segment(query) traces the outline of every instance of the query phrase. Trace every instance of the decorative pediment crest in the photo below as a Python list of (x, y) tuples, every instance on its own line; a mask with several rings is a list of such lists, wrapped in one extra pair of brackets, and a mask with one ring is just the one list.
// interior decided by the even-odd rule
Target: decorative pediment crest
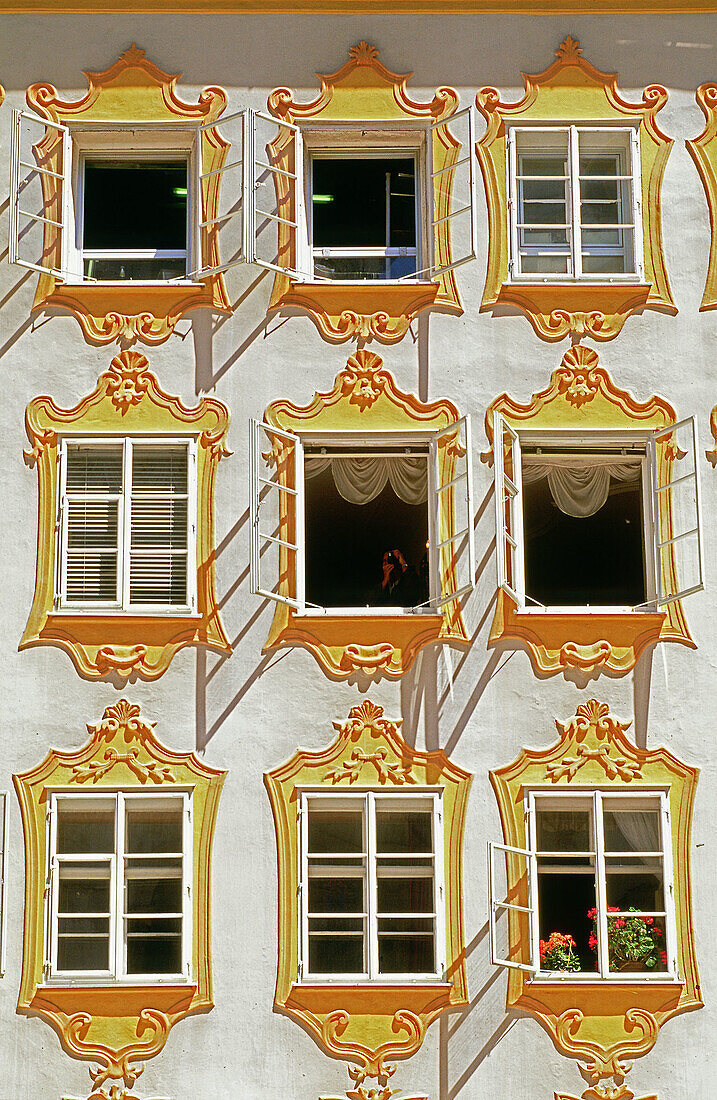
[[(525, 313), (539, 337), (554, 342), (572, 334), (606, 342), (619, 334), (629, 314), (646, 307), (676, 313), (665, 266), (661, 224), (661, 185), (672, 142), (660, 129), (656, 117), (667, 101), (667, 90), (656, 83), (644, 89), (641, 103), (627, 102), (617, 90), (617, 74), (601, 72), (583, 57), (578, 41), (568, 36), (556, 51), (556, 59), (543, 73), (524, 75), (525, 95), (516, 104), (503, 101), (497, 88), (485, 87), (477, 93), (476, 104), (486, 121), (486, 130), (476, 146), (486, 191), (489, 221), (489, 257), (482, 309), (510, 305)], [(606, 278), (604, 283), (549, 283), (544, 277), (510, 282), (509, 267), (506, 123), (603, 125), (607, 122), (638, 125), (640, 137), (641, 203), (644, 268), (644, 281), (617, 285)]]
[[(200, 197), (202, 261), (195, 266), (208, 271), (218, 265), (218, 205), (221, 174), (230, 146), (213, 125), (227, 106), (227, 93), (217, 85), (203, 88), (196, 103), (185, 102), (176, 91), (180, 74), (170, 75), (146, 58), (145, 51), (133, 44), (104, 72), (85, 72), (89, 91), (78, 100), (65, 100), (51, 83), (38, 82), (27, 89), (28, 106), (48, 122), (69, 125), (72, 134), (101, 123), (117, 129), (134, 124), (163, 131), (188, 125), (207, 126), (199, 139), (202, 185)], [(226, 313), (232, 312), (222, 273), (209, 275), (192, 285), (143, 285), (130, 283), (68, 282), (49, 274), (40, 274), (32, 311), (58, 311), (75, 315), (89, 343), (102, 345), (117, 341), (129, 344), (139, 341), (152, 346), (165, 342), (187, 311), (203, 307)], [(53, 175), (42, 175), (45, 214), (43, 258), (53, 258), (53, 267), (62, 268), (59, 222), (63, 219)], [(69, 184), (69, 166), (62, 164), (62, 142), (56, 130), (50, 126), (33, 150), (50, 171), (65, 176), (65, 188)]]
[[(295, 281), (280, 273), (276, 276), (269, 309), (298, 310), (309, 314), (323, 337), (331, 343), (374, 339), (383, 344), (392, 344), (404, 338), (413, 319), (422, 311), (432, 307), (457, 315), (463, 312), (453, 271), (445, 269), (452, 261), (450, 230), (446, 216), (450, 212), (455, 166), (460, 157), (461, 144), (447, 125), (438, 127), (427, 139), (432, 145), (432, 170), (436, 200), (434, 249), (437, 269), (443, 271), (432, 281), (383, 283), (380, 279), (351, 285), (332, 282)], [(333, 74), (317, 74), (321, 87), (315, 99), (300, 103), (291, 89), (280, 86), (268, 96), (268, 110), (277, 118), (300, 126), (306, 122), (325, 125), (327, 129), (361, 125), (367, 134), (385, 124), (403, 123), (408, 131), (422, 123), (446, 122), (458, 111), (458, 93), (450, 87), (439, 86), (429, 102), (412, 100), (407, 91), (408, 74), (393, 73), (379, 59), (379, 49), (363, 41), (349, 50), (349, 59)], [(289, 169), (289, 147), (281, 136), (271, 146), (273, 162)], [(296, 248), (289, 225), (280, 224), (279, 255), (291, 255)], [(284, 205), (284, 216), (291, 220), (290, 195), (281, 193), (277, 176), (277, 200)]]
[[(296, 614), (289, 605), (278, 603), (264, 651), (289, 646), (301, 646), (311, 651), (331, 679), (399, 679), (412, 664), (422, 648), (443, 639), (462, 645), (468, 641), (458, 600), (445, 603), (438, 613), (396, 617), (380, 616), (321, 615), (311, 618)], [(303, 432), (352, 433), (390, 432), (437, 433), (459, 420), (458, 409), (446, 399), (426, 403), (399, 388), (392, 374), (385, 368), (381, 356), (362, 348), (349, 358), (345, 368), (337, 374), (331, 390), (316, 392), (311, 402), (301, 407), (283, 399), (269, 404), (264, 415), (265, 424), (299, 435)], [(458, 459), (466, 454), (458, 436), (449, 432), (438, 439), (438, 456), (442, 484), (450, 481)], [(274, 436), (265, 457), (277, 468), (280, 482), (289, 485), (293, 478), (293, 465), (285, 439)], [(454, 531), (456, 521), (452, 494), (443, 492), (441, 504), (444, 538)], [(281, 578), (292, 577), (294, 558), (282, 548), (278, 568)], [(287, 534), (292, 527), (288, 494), (283, 494), (280, 527)], [(453, 557), (440, 566), (447, 571), (456, 571)]]
[[(39, 487), (37, 573), (33, 605), (19, 649), (48, 644), (66, 650), (80, 675), (88, 679), (110, 679), (121, 683), (134, 678), (154, 680), (163, 674), (176, 652), (188, 645), (205, 645), (220, 652), (230, 653), (230, 646), (219, 617), (214, 588), (214, 486), (219, 458), (230, 453), (225, 444), (230, 415), (222, 403), (206, 396), (194, 407), (185, 406), (179, 398), (164, 392), (144, 355), (131, 349), (115, 356), (92, 392), (71, 408), (63, 409), (49, 396), (40, 396), (31, 401), (26, 410), (26, 428), (31, 447), (24, 453), (28, 463), (37, 465)], [(83, 439), (134, 436), (197, 437), (196, 531), (197, 615), (163, 614), (151, 616), (104, 614), (99, 609), (70, 613), (55, 608), (56, 561), (60, 552), (56, 522), (58, 469), (58, 451), (62, 435), (81, 435)]]
[[(517, 610), (503, 590), (499, 589), (489, 644), (498, 646), (512, 639), (527, 651), (536, 674), (544, 677), (562, 673), (581, 684), (603, 673), (617, 677), (631, 671), (642, 652), (659, 640), (679, 642), (694, 648), (680, 600), (668, 604), (662, 612), (582, 616), (578, 613), (548, 613), (539, 616)], [(515, 431), (560, 433), (563, 440), (568, 433), (612, 433), (644, 431), (646, 439), (651, 432), (675, 423), (678, 419), (673, 405), (657, 394), (642, 402), (616, 384), (607, 369), (600, 366), (596, 351), (580, 344), (570, 347), (547, 385), (523, 404), (505, 392), (491, 402), (485, 414), (485, 431), (490, 446), (481, 455), (481, 460), (493, 466), (494, 419), (498, 412)], [(656, 447), (660, 483), (669, 483), (674, 461), (685, 456), (670, 433), (658, 440)], [(661, 494), (665, 528), (672, 523), (668, 494)], [(671, 555), (665, 569), (676, 567)]]
[[(132, 1100), (131, 1090), (144, 1068), (143, 1062), (162, 1051), (172, 1026), (184, 1017), (212, 1009), (210, 924), (209, 919), (211, 845), (219, 798), (226, 773), (203, 763), (194, 754), (172, 751), (157, 738), (153, 724), (142, 718), (139, 706), (122, 699), (106, 709), (100, 723), (87, 725), (89, 740), (75, 751), (51, 750), (41, 764), (28, 772), (13, 776), (23, 822), (26, 876), (23, 969), (17, 1010), (24, 1015), (41, 1017), (54, 1028), (67, 1055), (90, 1063), (91, 1100)], [(193, 905), (191, 979), (185, 982), (115, 984), (107, 981), (90, 984), (43, 982), (45, 927), (45, 870), (47, 863), (46, 815), (49, 792), (56, 788), (69, 791), (89, 785), (96, 792), (150, 788), (170, 791), (179, 788), (192, 791), (192, 889)]]
[[(634, 1095), (623, 1083), (633, 1060), (650, 1052), (662, 1025), (674, 1015), (702, 1007), (695, 953), (691, 906), (690, 865), (690, 831), (698, 770), (678, 760), (667, 748), (641, 749), (625, 735), (630, 724), (612, 716), (607, 703), (590, 699), (566, 722), (556, 721), (558, 740), (544, 750), (522, 748), (514, 762), (489, 774), (500, 812), (504, 842), (516, 848), (526, 848), (524, 797), (525, 790), (585, 789), (598, 788), (627, 793), (642, 789), (669, 789), (679, 980), (656, 983), (641, 982), (628, 973), (620, 981), (582, 982), (563, 973), (560, 981), (534, 980), (518, 970), (509, 970), (507, 1006), (525, 1011), (539, 1020), (561, 1054), (576, 1059), (588, 1087), (581, 1100), (633, 1100)], [(525, 895), (524, 869), (516, 856), (508, 855), (509, 888), (516, 890), (517, 900)], [(556, 1100), (578, 1099), (555, 1093)], [(520, 935), (516, 927), (508, 934)]]
[[(383, 708), (367, 699), (351, 709), (347, 720), (332, 722), (338, 736), (326, 749), (314, 752), (299, 749), (289, 761), (264, 775), (273, 813), (277, 837), (279, 896), (278, 970), (274, 1008), (298, 1022), (328, 1055), (346, 1061), (355, 1089), (346, 1093), (349, 1100), (372, 1100), (395, 1095), (389, 1083), (396, 1069), (396, 1061), (411, 1057), (420, 1047), (430, 1024), (448, 1009), (467, 1003), (463, 940), (461, 858), (465, 810), (471, 776), (452, 762), (442, 750), (425, 752), (414, 749), (400, 736), (401, 721), (385, 718)], [(301, 788), (342, 788), (354, 794), (366, 789), (399, 789), (406, 783), (414, 793), (422, 787), (441, 788), (444, 834), (446, 957), (446, 981), (392, 983), (388, 980), (339, 985), (306, 983), (298, 977), (298, 793)], [(372, 1077), (378, 1082), (375, 1090), (364, 1083)]]

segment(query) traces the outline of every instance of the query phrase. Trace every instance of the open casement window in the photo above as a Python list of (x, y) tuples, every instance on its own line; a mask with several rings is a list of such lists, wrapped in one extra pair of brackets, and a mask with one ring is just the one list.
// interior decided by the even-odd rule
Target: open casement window
[(399, 390), (378, 356), (361, 348), (338, 375), (331, 391), (318, 393), (307, 407), (279, 400), (267, 407), (263, 420), (251, 423), (251, 590), (277, 604), (267, 649), (289, 644), (309, 647), (330, 676), (341, 679), (362, 673), (398, 678), (422, 647), (443, 638), (466, 642), (460, 599), (475, 586), (470, 422), (449, 401), (424, 402)]
[[(303, 308), (311, 316), (326, 339), (336, 343), (368, 335), (387, 344), (401, 340), (417, 313), (434, 305), (454, 314), (462, 312), (453, 270), (475, 257), (477, 235), (475, 169), (473, 161), (474, 105), (457, 112), (458, 94), (443, 87), (430, 104), (409, 99), (403, 78), (382, 66), (375, 48), (362, 43), (350, 51), (350, 60), (336, 73), (319, 76), (323, 86), (316, 100), (299, 103), (284, 87), (268, 96), (276, 134), (272, 141), (256, 140), (254, 238), (262, 228), (269, 243), (268, 253), (257, 246), (255, 256), (277, 272), (269, 308)], [(268, 120), (257, 113), (254, 120), (264, 128)], [(263, 193), (271, 185), (274, 195)]]
[(6, 966), (6, 944), (7, 910), (8, 854), (8, 841), (9, 807), (8, 795), (6, 791), (0, 791), (0, 978), (4, 977)]
[[(226, 94), (218, 88), (204, 89), (195, 105), (177, 97), (176, 79), (145, 59), (144, 52), (132, 46), (104, 73), (87, 73), (90, 89), (79, 101), (63, 100), (52, 85), (36, 84), (27, 90), (27, 103), (36, 113), (14, 111), (12, 128), (9, 254), (12, 261), (40, 272), (33, 310), (51, 309), (75, 314), (89, 342), (103, 344), (120, 339), (160, 343), (168, 337), (186, 310), (202, 307), (232, 312), (222, 273), (245, 257), (243, 201), (246, 138), (244, 115), (228, 115), (221, 133), (216, 124), (226, 105)], [(232, 217), (235, 203), (242, 216)]]
[[(583, 435), (577, 446), (570, 446), (569, 436), (523, 439), (499, 414), (495, 418), (495, 485), (497, 528), (498, 584), (522, 610), (527, 606), (567, 609), (614, 607), (625, 610), (660, 609), (703, 587), (699, 485), (694, 418), (660, 429), (639, 440), (596, 438), (592, 447)], [(660, 441), (672, 448), (676, 461), (669, 474), (667, 464), (658, 462), (657, 448)]]
[(534, 958), (535, 923), (536, 917), (533, 901), (532, 881), (535, 875), (535, 855), (529, 851), (489, 841), (488, 850), (489, 916), (490, 956), (492, 964), (520, 970), (532, 974), (536, 969)]
[[(514, 927), (508, 951), (491, 950), (493, 963), (516, 967), (544, 978), (570, 980), (588, 979), (625, 980), (678, 978), (672, 867), (672, 842), (668, 796), (665, 791), (595, 792), (533, 791), (527, 795), (527, 816), (530, 847), (524, 851), (491, 844), (491, 861), (500, 851), (513, 853), (514, 863), (509, 877), (514, 893), (525, 900), (523, 905), (502, 901), (491, 880), (491, 931), (495, 945), (503, 911), (512, 916)], [(524, 919), (526, 934), (515, 934)], [(515, 861), (521, 866), (516, 877)]]
[(145, 608), (192, 611), (196, 604), (196, 573), (190, 566), (195, 559), (196, 509), (196, 440), (154, 441), (131, 439), (91, 441), (62, 440), (60, 453), (59, 504), (58, 522), (61, 540), (57, 599), (59, 608), (113, 607), (118, 609)]
[(388, 794), (371, 791), (353, 796), (342, 792), (302, 794), (299, 821), (301, 841), (301, 929), (300, 978), (310, 982), (331, 980), (382, 981), (408, 978), (422, 980), (445, 977), (444, 893), (442, 856), (443, 832), (440, 795), (417, 792)]
[(475, 101), (487, 125), (475, 147), (485, 187), (489, 226), (487, 271), (482, 307), (504, 314), (520, 309), (542, 340), (554, 341), (585, 335), (602, 342), (616, 338), (629, 316), (647, 308), (676, 313), (667, 274), (661, 228), (661, 186), (672, 140), (663, 133), (658, 115), (668, 100), (664, 87), (653, 84), (633, 103), (618, 91), (616, 74), (599, 71), (585, 58), (578, 42), (569, 35), (556, 51), (554, 63), (538, 74), (523, 74), (526, 92), (517, 102), (504, 100), (494, 87), (480, 89)]
[[(247, 226), (247, 258), (260, 266), (291, 278), (300, 278), (302, 265), (306, 265), (304, 195), (304, 160), (302, 134), (299, 127), (284, 120), (279, 120), (261, 111), (249, 110), (247, 116), (248, 151), (247, 156), (249, 173), (246, 185), (250, 201), (246, 204)], [(303, 266), (304, 276), (308, 269)]]
[(189, 981), (192, 955), (191, 935), (192, 833), (190, 793), (162, 795), (128, 791), (111, 794), (50, 794), (48, 812), (49, 886), (46, 916), (48, 954), (45, 967), (47, 980)]
[(507, 133), (510, 239), (509, 273), (513, 279), (588, 280), (630, 280), (638, 282), (643, 280), (639, 132), (636, 127), (625, 129), (569, 126), (560, 128), (508, 126)]

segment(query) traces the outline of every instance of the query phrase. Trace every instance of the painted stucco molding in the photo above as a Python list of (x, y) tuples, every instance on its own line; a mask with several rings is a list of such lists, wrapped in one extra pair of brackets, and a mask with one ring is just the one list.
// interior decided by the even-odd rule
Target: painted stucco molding
[[(349, 50), (349, 60), (332, 74), (316, 74), (322, 85), (316, 98), (307, 103), (297, 101), (291, 88), (275, 88), (268, 97), (268, 109), (276, 118), (299, 126), (308, 122), (314, 132), (324, 125), (328, 131), (337, 126), (365, 124), (367, 128), (380, 129), (382, 124), (404, 123), (408, 131), (419, 122), (447, 122), (436, 128), (427, 140), (432, 141), (432, 170), (435, 175), (435, 262), (438, 269), (450, 264), (452, 255), (449, 222), (444, 219), (450, 210), (455, 166), (460, 157), (461, 145), (447, 124), (458, 108), (458, 94), (450, 87), (438, 87), (431, 102), (417, 102), (408, 95), (406, 85), (411, 74), (395, 74), (379, 61), (379, 49), (363, 41)], [(332, 343), (360, 340), (391, 344), (403, 339), (412, 320), (422, 311), (431, 308), (454, 314), (463, 313), (453, 270), (447, 270), (432, 280), (385, 284), (375, 279), (362, 284), (295, 280), (279, 272), (275, 277), (269, 310), (286, 310), (309, 314), (324, 339)], [(285, 133), (270, 145), (272, 163), (287, 171), (293, 171), (294, 144)], [(279, 254), (293, 265), (296, 259), (297, 240), (287, 224), (279, 223)], [(279, 213), (290, 222), (295, 218), (290, 190), (285, 189), (280, 175), (275, 174)]]
[[(630, 723), (621, 722), (610, 714), (608, 704), (590, 698), (566, 723), (555, 720), (559, 739), (545, 750), (522, 749), (513, 763), (489, 773), (498, 805), (505, 845), (526, 848), (524, 790), (559, 790), (574, 785), (582, 790), (597, 786), (614, 792), (648, 788), (669, 789), (679, 979), (655, 983), (633, 981), (571, 981), (568, 973), (559, 981), (533, 979), (520, 970), (509, 970), (506, 1008), (523, 1010), (539, 1021), (560, 1053), (576, 1060), (588, 1087), (581, 1100), (631, 1100), (634, 1094), (623, 1084), (634, 1060), (650, 1052), (664, 1023), (675, 1015), (703, 1007), (696, 961), (691, 905), (690, 838), (693, 806), (699, 770), (679, 761), (667, 748), (640, 749), (625, 735)], [(507, 852), (508, 888), (517, 904), (527, 905), (525, 868), (514, 853)], [(518, 919), (511, 919), (508, 935), (514, 949), (526, 932)], [(581, 757), (585, 762), (578, 774), (564, 764)]]
[(717, 464), (717, 405), (713, 407), (710, 416), (710, 431), (712, 435), (715, 446), (705, 451), (705, 456), (714, 468)]
[[(556, 60), (543, 72), (533, 75), (523, 74), (526, 94), (516, 103), (505, 102), (496, 88), (484, 87), (477, 93), (476, 104), (486, 121), (486, 132), (475, 145), (484, 181), (488, 211), (489, 245), (487, 272), (482, 304), (483, 311), (512, 305), (525, 314), (539, 337), (552, 342), (571, 336), (589, 336), (598, 341), (612, 340), (621, 330), (628, 316), (647, 307), (676, 314), (666, 270), (661, 229), (661, 185), (672, 142), (660, 129), (656, 117), (667, 101), (667, 90), (656, 83), (644, 89), (641, 104), (628, 103), (617, 90), (617, 74), (601, 72), (583, 58), (579, 43), (569, 35), (556, 51)], [(639, 122), (644, 283), (595, 282), (550, 283), (550, 276), (511, 281), (509, 277), (509, 254), (506, 123), (583, 124), (635, 121)]]
[[(659, 641), (670, 641), (697, 648), (689, 633), (680, 599), (667, 604), (665, 611), (594, 614), (553, 612), (537, 615), (519, 609), (509, 595), (499, 588), (488, 644), (493, 647), (513, 643), (528, 652), (535, 674), (541, 677), (577, 672), (595, 677), (601, 673), (620, 677), (633, 669), (642, 652)], [(515, 432), (541, 430), (558, 433), (644, 431), (646, 438), (649, 432), (677, 422), (676, 410), (663, 398), (655, 395), (643, 402), (616, 385), (607, 370), (599, 365), (598, 353), (583, 345), (575, 345), (566, 352), (546, 387), (535, 393), (527, 403), (520, 403), (504, 392), (487, 409), (484, 425), (490, 448), (481, 455), (482, 460), (493, 464), (493, 418), (498, 412)], [(658, 468), (667, 484), (675, 459), (682, 456), (669, 434), (656, 443)], [(665, 530), (673, 530), (669, 495), (664, 493), (659, 501)], [(673, 547), (669, 548), (662, 566), (666, 572), (677, 570)]]
[[(50, 644), (66, 651), (84, 679), (155, 680), (165, 672), (176, 652), (187, 646), (205, 646), (225, 655), (232, 651), (220, 619), (214, 580), (214, 489), (220, 457), (230, 454), (225, 444), (229, 421), (228, 409), (216, 399), (205, 397), (193, 408), (162, 390), (144, 355), (130, 349), (114, 357), (92, 392), (70, 409), (60, 408), (50, 396), (35, 397), (26, 408), (26, 428), (31, 447), (25, 454), (28, 464), (37, 466), (39, 490), (36, 584), (32, 607), (19, 649)], [(62, 436), (104, 439), (131, 436), (197, 438), (196, 501), (196, 614), (135, 615), (131, 612), (108, 614), (98, 610), (70, 612), (56, 607), (56, 565), (60, 551), (57, 526), (58, 456)]]
[[(326, 749), (314, 752), (299, 749), (289, 761), (264, 775), (274, 818), (277, 847), (279, 895), (277, 980), (274, 1009), (296, 1021), (328, 1056), (345, 1061), (354, 1084), (348, 1100), (388, 1100), (395, 1092), (388, 1086), (398, 1061), (411, 1057), (421, 1046), (428, 1028), (443, 1012), (467, 1003), (463, 926), (462, 851), (466, 803), (472, 777), (451, 761), (442, 750), (423, 752), (413, 748), (400, 736), (401, 721), (384, 718), (383, 708), (367, 700), (351, 709), (347, 720), (332, 722), (338, 736)], [(299, 979), (298, 846), (298, 790), (303, 787), (335, 789), (338, 785), (350, 793), (395, 787), (395, 780), (378, 778), (373, 761), (378, 756), (389, 773), (403, 776), (412, 791), (441, 788), (442, 800), (445, 890), (446, 980), (400, 983), (365, 981), (357, 984), (309, 983)], [(376, 1092), (363, 1085), (369, 1077), (378, 1081)], [(346, 773), (346, 763), (359, 765)]]
[(705, 126), (701, 134), (695, 139), (686, 140), (685, 144), (695, 163), (704, 188), (710, 219), (710, 246), (708, 270), (700, 310), (704, 311), (717, 308), (717, 84), (710, 82), (701, 85), (697, 88), (695, 98), (705, 117)]
[[(326, 675), (337, 681), (359, 676), (397, 680), (405, 674), (423, 648), (438, 641), (465, 646), (469, 644), (459, 599), (452, 599), (433, 614), (391, 616), (338, 614), (298, 615), (291, 606), (278, 602), (264, 652), (297, 645), (311, 652)], [(459, 412), (448, 399), (424, 403), (417, 396), (401, 391), (379, 355), (362, 348), (349, 358), (330, 391), (316, 393), (308, 406), (298, 406), (285, 399), (271, 403), (264, 412), (264, 423), (300, 436), (302, 432), (362, 433), (414, 431), (439, 432), (458, 420)], [(438, 439), (441, 485), (451, 482), (458, 458), (466, 453), (457, 434), (449, 433)], [(294, 466), (288, 447), (274, 436), (270, 453), (281, 485), (294, 489)], [(439, 571), (446, 591), (455, 591), (457, 566), (455, 545), (448, 541), (440, 551)], [(296, 591), (295, 562), (292, 553), (282, 545), (279, 557), (279, 589), (292, 597)], [(441, 494), (439, 531), (441, 540), (449, 540), (455, 530), (456, 521), (453, 489)], [(278, 536), (288, 544), (294, 540), (294, 520), (288, 493), (282, 494)]]
[[(199, 202), (201, 209), (201, 261), (196, 267), (210, 269), (219, 264), (217, 219), (221, 173), (230, 145), (210, 123), (217, 122), (228, 102), (225, 90), (214, 85), (202, 89), (195, 105), (179, 98), (176, 87), (179, 76), (166, 73), (145, 57), (145, 51), (132, 44), (108, 70), (99, 73), (87, 72), (88, 92), (77, 101), (63, 99), (52, 84), (36, 83), (27, 89), (27, 105), (43, 119), (69, 126), (71, 133), (103, 123), (122, 129), (136, 123), (146, 131), (206, 126), (200, 138), (202, 187)], [(222, 273), (210, 275), (189, 284), (142, 285), (133, 283), (64, 281), (53, 275), (40, 273), (32, 313), (44, 311), (75, 315), (89, 344), (103, 345), (118, 341), (126, 347), (138, 341), (153, 346), (166, 341), (187, 311), (203, 307), (226, 314), (232, 312)], [(44, 226), (43, 259), (47, 265), (62, 268), (62, 234), (55, 224), (63, 220), (59, 205), (62, 191), (51, 176), (43, 174)], [(71, 167), (62, 163), (62, 142), (56, 130), (48, 126), (42, 139), (34, 147), (34, 155), (45, 168), (64, 176), (64, 187), (70, 186)]]
[[(143, 1062), (161, 1052), (175, 1023), (189, 1015), (207, 1012), (213, 1007), (211, 972), (210, 878), (212, 841), (219, 799), (226, 772), (204, 764), (194, 754), (172, 751), (156, 738), (152, 724), (140, 717), (140, 707), (122, 699), (107, 708), (100, 723), (86, 726), (90, 737), (77, 751), (51, 750), (39, 766), (13, 777), (23, 824), (25, 848), (25, 910), (23, 964), (17, 1013), (40, 1017), (54, 1029), (65, 1052), (72, 1057), (89, 1062), (92, 1091), (89, 1100), (133, 1100), (129, 1092), (144, 1069)], [(192, 790), (192, 975), (186, 983), (114, 983), (101, 980), (92, 984), (46, 981), (43, 974), (46, 912), (45, 887), (48, 848), (46, 817), (49, 791), (82, 789), (89, 783), (93, 792), (184, 787)]]

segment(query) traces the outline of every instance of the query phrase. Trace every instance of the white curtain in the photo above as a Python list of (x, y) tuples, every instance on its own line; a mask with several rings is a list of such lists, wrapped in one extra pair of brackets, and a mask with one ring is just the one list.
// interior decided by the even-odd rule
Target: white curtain
[(660, 828), (659, 819), (655, 810), (647, 810), (643, 811), (618, 811), (614, 813), (614, 821), (629, 846), (629, 850), (638, 853), (660, 850), (659, 832)]
[(365, 504), (376, 498), (389, 482), (397, 496), (406, 503), (417, 505), (427, 500), (427, 462), (425, 457), (405, 456), (378, 457), (364, 456), (356, 457), (350, 456), (305, 457), (305, 477), (310, 480), (330, 468), (337, 491), (348, 502), (359, 505)]
[(570, 466), (551, 463), (525, 463), (522, 472), (524, 483), (531, 483), (546, 478), (555, 504), (564, 514), (578, 518), (586, 518), (595, 514), (602, 508), (608, 497), (611, 479), (622, 482), (636, 481), (640, 478), (641, 468), (639, 463), (607, 461), (603, 463), (583, 464)]

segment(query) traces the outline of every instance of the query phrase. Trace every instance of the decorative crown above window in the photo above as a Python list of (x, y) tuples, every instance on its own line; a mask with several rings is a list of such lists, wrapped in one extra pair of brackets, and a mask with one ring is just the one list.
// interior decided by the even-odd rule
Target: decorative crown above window
[(127, 350), (115, 357), (93, 391), (71, 409), (60, 409), (49, 395), (35, 398), (26, 409), (26, 427), (32, 447), (25, 457), (37, 465), (39, 486), (37, 579), (33, 604), (20, 648), (49, 644), (67, 651), (81, 676), (90, 679), (158, 679), (177, 651), (186, 646), (203, 645), (225, 654), (232, 651), (221, 624), (214, 589), (214, 486), (218, 462), (224, 454), (229, 415), (222, 403), (206, 397), (193, 409), (163, 391), (143, 354)]
[(380, 62), (378, 49), (363, 42), (349, 51), (349, 59), (335, 74), (318, 75), (322, 85), (317, 98), (307, 103), (297, 102), (290, 88), (276, 88), (268, 98), (269, 118), (256, 120), (262, 127), (271, 122), (264, 175), (255, 182), (260, 194), (255, 221), (256, 256), (272, 254), (276, 275), (269, 309), (308, 312), (324, 338), (334, 343), (357, 339), (394, 343), (404, 336), (413, 317), (429, 307), (455, 314), (462, 312), (453, 269), (475, 256), (475, 215), (473, 163), (473, 106), (457, 112), (458, 95), (452, 88), (439, 87), (430, 103), (415, 102), (405, 90), (409, 74), (393, 73)]
[(630, 313), (649, 307), (676, 314), (666, 273), (661, 230), (661, 183), (672, 142), (658, 127), (657, 116), (667, 100), (667, 90), (658, 84), (645, 88), (641, 104), (628, 103), (617, 91), (617, 74), (602, 73), (584, 59), (578, 42), (569, 36), (556, 51), (556, 61), (542, 73), (524, 76), (526, 94), (518, 103), (504, 103), (497, 88), (484, 87), (475, 100), (488, 125), (476, 148), (485, 184), (489, 222), (489, 256), (482, 308), (513, 306), (525, 313), (539, 336), (552, 342), (573, 334), (606, 342), (618, 335)]
[(227, 104), (227, 95), (220, 87), (204, 87), (196, 104), (185, 103), (176, 93), (177, 75), (168, 75), (147, 59), (143, 50), (133, 45), (105, 72), (87, 74), (89, 92), (78, 101), (64, 100), (51, 84), (36, 83), (27, 90), (27, 102), (33, 113), (14, 111), (10, 260), (40, 273), (32, 312), (54, 310), (75, 315), (89, 343), (100, 345), (112, 342), (158, 344), (167, 339), (184, 313), (199, 307), (231, 313), (218, 254), (219, 195), (222, 172), (230, 145), (214, 127)]

